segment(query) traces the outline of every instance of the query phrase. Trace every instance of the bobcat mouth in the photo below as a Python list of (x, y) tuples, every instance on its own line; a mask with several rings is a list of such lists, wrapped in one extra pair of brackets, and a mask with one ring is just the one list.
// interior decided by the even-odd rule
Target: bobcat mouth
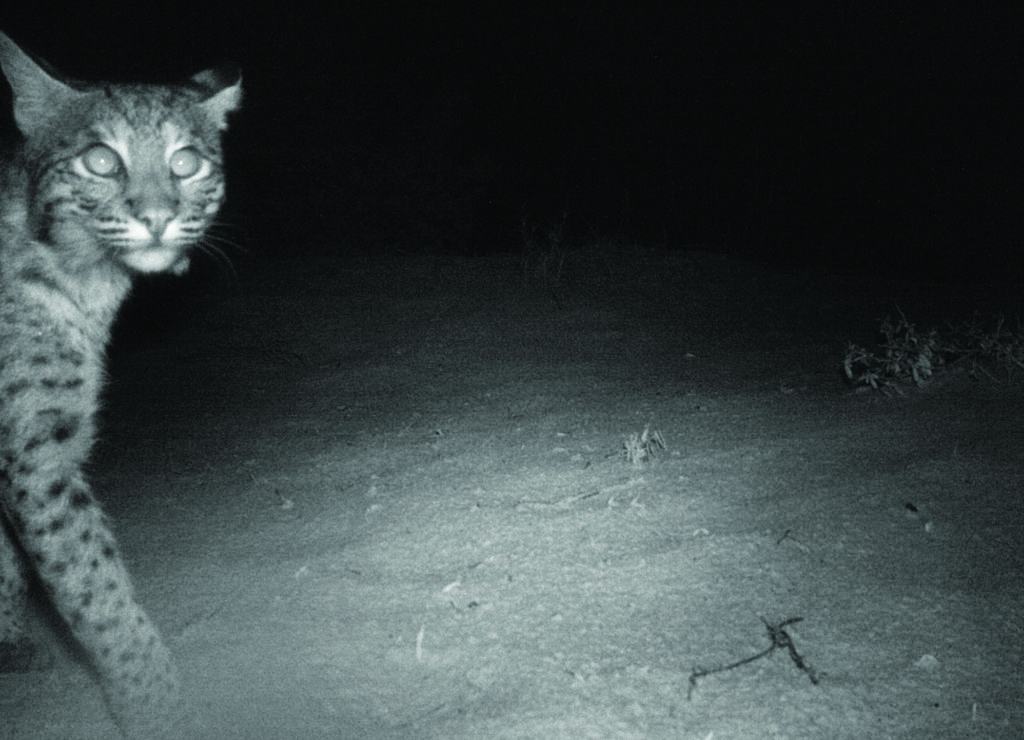
[(190, 229), (176, 217), (159, 223), (146, 222), (134, 218), (122, 230), (114, 244), (122, 263), (130, 269), (139, 273), (155, 273), (171, 271), (179, 275), (187, 268), (189, 247), (195, 243), (195, 229)]
[(154, 273), (170, 271), (180, 274), (188, 264), (185, 248), (180, 245), (170, 244), (154, 239), (150, 244), (126, 250), (121, 257), (122, 263), (139, 273)]

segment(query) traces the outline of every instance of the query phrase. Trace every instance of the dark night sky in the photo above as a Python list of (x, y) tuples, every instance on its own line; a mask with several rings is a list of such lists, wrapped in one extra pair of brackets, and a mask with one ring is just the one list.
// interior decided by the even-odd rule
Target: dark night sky
[(109, 12), (79, 10), (61, 22), (40, 2), (27, 12), (0, 11), (0, 27), (60, 68), (78, 77), (168, 78), (234, 58), (243, 68), (247, 100), (230, 133), (233, 217), (246, 222), (251, 250), (258, 252), (379, 248), (385, 245), (475, 253), (519, 247), (521, 219), (543, 226), (567, 214), (567, 230), (578, 242), (599, 233), (673, 248), (702, 245), (778, 262), (806, 263), (850, 270), (940, 275), (1024, 273), (1021, 171), (1024, 110), (1020, 23), (1000, 2), (931, 3), (926, 13), (864, 2), (847, 11), (833, 4), (809, 11), (750, 10), (754, 3), (647, 4), (551, 3), (540, 9), (490, 3), (438, 5), (378, 2), (331, 6), (272, 7), (174, 4), (140, 17), (137, 2)]

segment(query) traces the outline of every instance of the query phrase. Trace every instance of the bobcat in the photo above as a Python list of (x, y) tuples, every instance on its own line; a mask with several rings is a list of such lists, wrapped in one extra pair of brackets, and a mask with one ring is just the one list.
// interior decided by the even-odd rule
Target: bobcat
[(183, 85), (74, 85), (58, 80), (0, 32), (0, 64), (13, 92), (14, 118), (23, 140), (0, 164), (0, 671), (27, 670), (34, 650), (25, 634), (28, 569), (33, 569), (50, 600), (91, 659), (114, 720), (127, 737), (150, 738), (175, 735), (183, 713), (176, 672), (165, 644), (136, 599), (114, 538), (81, 470), (94, 440), (94, 421), (103, 375), (104, 352), (114, 317), (136, 273), (185, 272), (190, 254), (217, 213), (224, 196), (220, 139), (228, 114), (240, 104), (240, 81), (209, 70)]

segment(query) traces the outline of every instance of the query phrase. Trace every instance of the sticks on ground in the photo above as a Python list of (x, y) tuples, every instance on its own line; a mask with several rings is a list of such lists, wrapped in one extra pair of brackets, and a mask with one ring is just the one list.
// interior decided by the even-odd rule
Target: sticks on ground
[(796, 666), (807, 674), (813, 684), (817, 685), (819, 681), (818, 674), (797, 651), (790, 637), (784, 628), (792, 624), (802, 621), (802, 617), (789, 618), (774, 626), (761, 616), (771, 640), (771, 645), (765, 650), (755, 655), (727, 665), (710, 668), (695, 667), (690, 675), (687, 699), (691, 698), (693, 691), (696, 687), (697, 679), (715, 673), (727, 671), (752, 662), (768, 655), (778, 648), (785, 648)]

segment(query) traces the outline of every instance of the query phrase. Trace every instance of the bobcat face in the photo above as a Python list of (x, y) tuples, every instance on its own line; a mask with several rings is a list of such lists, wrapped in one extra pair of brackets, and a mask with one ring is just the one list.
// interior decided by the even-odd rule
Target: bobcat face
[[(208, 75), (193, 80), (195, 87), (115, 86), (83, 91), (55, 81), (47, 90), (51, 105), (43, 107), (27, 103), (16, 110), (17, 121), (26, 135), (27, 159), (39, 164), (29, 169), (35, 209), (29, 216), (34, 234), (66, 251), (75, 253), (77, 261), (111, 259), (134, 272), (185, 271), (190, 249), (198, 244), (225, 197), (219, 134), (226, 113), (237, 104), (237, 87), (210, 94), (206, 87)], [(33, 152), (45, 152), (49, 156), (33, 158)]]
[(188, 250), (202, 235), (220, 206), (224, 193), (220, 164), (203, 155), (178, 126), (166, 122), (159, 131), (145, 132), (132, 131), (130, 136), (118, 136), (114, 126), (97, 132), (96, 141), (70, 161), (70, 170), (75, 179), (70, 180), (67, 199), (58, 200), (54, 222), (88, 230), (113, 255), (129, 267), (140, 272), (164, 271), (181, 264)]

